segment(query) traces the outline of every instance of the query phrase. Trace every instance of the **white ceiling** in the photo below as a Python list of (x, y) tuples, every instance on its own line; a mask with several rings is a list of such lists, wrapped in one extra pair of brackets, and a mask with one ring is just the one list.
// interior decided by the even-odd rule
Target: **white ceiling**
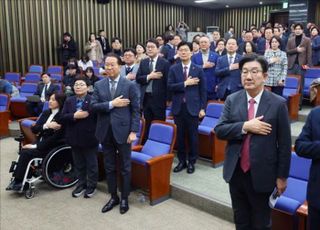
[(227, 5), (231, 8), (247, 7), (258, 6), (260, 5), (260, 2), (262, 2), (262, 5), (278, 4), (282, 4), (284, 2), (288, 2), (288, 0), (282, 0), (278, 1), (274, 0), (216, 0), (213, 2), (204, 3), (198, 4), (200, 3), (195, 3), (195, 0), (157, 0), (157, 1), (186, 6), (191, 6), (207, 8), (213, 9), (217, 9), (226, 8), (226, 4)]

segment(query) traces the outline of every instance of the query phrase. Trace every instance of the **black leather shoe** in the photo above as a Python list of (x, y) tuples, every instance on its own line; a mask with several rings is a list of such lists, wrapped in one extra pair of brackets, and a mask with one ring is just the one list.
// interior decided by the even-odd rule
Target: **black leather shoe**
[(173, 172), (177, 173), (178, 172), (182, 171), (183, 169), (187, 168), (187, 166), (185, 162), (184, 163), (180, 162), (179, 162), (177, 166), (174, 168)]
[(120, 214), (125, 214), (129, 209), (128, 200), (127, 199), (123, 199), (122, 201), (121, 199), (120, 206)]
[(192, 163), (188, 163), (187, 169), (187, 173), (190, 174), (194, 173), (195, 169), (194, 164)]
[(109, 211), (113, 209), (113, 207), (114, 207), (119, 204), (119, 200), (120, 201), (118, 197), (116, 198), (111, 198), (107, 203), (102, 209), (101, 212), (104, 213)]

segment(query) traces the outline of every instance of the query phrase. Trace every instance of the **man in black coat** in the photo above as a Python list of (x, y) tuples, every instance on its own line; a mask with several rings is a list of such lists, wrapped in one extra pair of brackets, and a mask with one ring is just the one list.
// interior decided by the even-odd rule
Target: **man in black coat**
[(71, 58), (77, 58), (78, 54), (78, 48), (76, 43), (72, 36), (69, 32), (65, 32), (63, 35), (63, 41), (60, 47), (60, 61), (61, 63), (65, 68), (68, 64), (68, 60)]

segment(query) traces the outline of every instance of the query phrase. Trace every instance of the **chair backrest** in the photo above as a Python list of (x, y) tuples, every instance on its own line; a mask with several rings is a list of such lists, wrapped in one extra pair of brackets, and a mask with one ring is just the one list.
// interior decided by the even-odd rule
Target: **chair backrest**
[(93, 67), (94, 73), (97, 77), (100, 73), (99, 74), (100, 70), (100, 67)]
[(52, 83), (58, 87), (58, 91), (59, 93), (63, 93), (63, 88), (62, 83)]
[(55, 65), (50, 65), (49, 67), (48, 65), (47, 73), (54, 74), (61, 74), (62, 76), (63, 72), (63, 66)]
[(132, 146), (140, 145), (144, 136), (145, 128), (145, 121), (142, 117), (140, 120), (139, 132), (136, 134), (137, 138), (136, 140), (132, 142)]
[(37, 73), (42, 74), (43, 72), (43, 66), (41, 65), (30, 65), (28, 71), (30, 73)]
[(6, 94), (0, 94), (0, 112), (3, 111), (5, 111), (9, 109), (9, 102), (10, 104), (9, 96)]
[(20, 85), (20, 78), (21, 74), (18, 72), (6, 72), (4, 76), (4, 79), (17, 86)]
[(285, 83), (283, 91), (283, 96), (286, 98), (288, 98), (288, 96), (296, 94), (299, 92), (299, 79), (295, 77), (287, 77)]
[(309, 89), (311, 84), (314, 79), (319, 78), (320, 78), (320, 68), (310, 68), (308, 69), (307, 69), (304, 75), (304, 80), (303, 95), (309, 97), (310, 93)]
[(145, 154), (153, 157), (165, 154), (171, 153), (173, 148), (174, 143), (176, 138), (176, 125), (163, 122), (155, 121), (151, 124), (150, 128), (148, 138), (141, 151), (141, 152)]
[(203, 119), (200, 124), (201, 126), (205, 126), (213, 128), (215, 127), (219, 119), (222, 114), (224, 106), (224, 104), (216, 103), (209, 103), (207, 106), (206, 110), (206, 114), (204, 118)]
[(51, 79), (56, 82), (62, 82), (63, 76), (64, 75), (60, 74), (54, 73), (56, 74), (50, 74)]
[(288, 180), (287, 188), (283, 195), (290, 198), (298, 201), (302, 204), (306, 199), (306, 197), (307, 185), (309, 177), (309, 171), (311, 164), (311, 160), (297, 156), (295, 152), (293, 152), (291, 156), (291, 162)]
[(29, 96), (33, 95), (36, 91), (37, 87), (37, 84), (33, 83), (24, 83), (21, 85), (20, 92), (20, 96), (23, 97)]
[(37, 73), (27, 73), (25, 76), (24, 82), (38, 83), (41, 79), (41, 74)]

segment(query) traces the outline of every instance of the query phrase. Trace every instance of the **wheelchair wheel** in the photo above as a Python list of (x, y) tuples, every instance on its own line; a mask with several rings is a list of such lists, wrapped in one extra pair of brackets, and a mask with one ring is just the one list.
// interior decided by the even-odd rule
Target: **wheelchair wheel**
[(47, 183), (48, 183), (54, 187), (59, 188), (67, 188), (72, 186), (77, 183), (78, 179), (77, 179), (75, 170), (73, 162), (72, 153), (71, 147), (67, 145), (63, 145), (56, 148), (51, 151), (47, 155), (44, 159), (42, 165), (42, 170), (43, 176)]
[(25, 191), (25, 196), (27, 199), (31, 199), (34, 198), (35, 194), (35, 189), (33, 188), (29, 188), (29, 189)]

